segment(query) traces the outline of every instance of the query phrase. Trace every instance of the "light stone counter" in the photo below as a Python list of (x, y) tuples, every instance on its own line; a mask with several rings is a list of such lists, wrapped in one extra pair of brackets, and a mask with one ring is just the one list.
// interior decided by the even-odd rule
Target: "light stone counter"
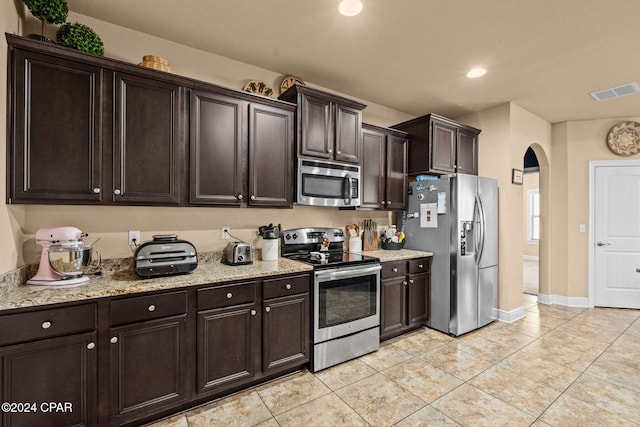
[(20, 284), (3, 284), (0, 288), (0, 310), (7, 310), (86, 300), (131, 294), (184, 288), (192, 286), (210, 284), (286, 274), (292, 274), (311, 271), (312, 267), (306, 264), (281, 258), (277, 261), (266, 262), (255, 259), (252, 265), (230, 266), (222, 263), (218, 256), (201, 261), (195, 270), (187, 274), (178, 275), (147, 279), (141, 278), (135, 274), (128, 259), (124, 263), (114, 266), (111, 271), (105, 269), (101, 276), (91, 276), (90, 280), (85, 284), (73, 287), (39, 286)]
[(381, 262), (392, 261), (407, 259), (421, 258), (430, 256), (434, 256), (432, 252), (428, 252), (412, 250), (405, 249), (395, 250), (388, 250), (381, 249), (373, 251), (363, 251), (362, 254), (379, 258)]

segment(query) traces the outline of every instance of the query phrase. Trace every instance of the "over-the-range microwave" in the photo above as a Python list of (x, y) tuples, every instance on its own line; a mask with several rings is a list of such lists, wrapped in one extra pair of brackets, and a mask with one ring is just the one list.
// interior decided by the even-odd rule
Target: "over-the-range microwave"
[(297, 168), (297, 204), (302, 205), (337, 207), (357, 207), (361, 204), (360, 189), (361, 177), (360, 166), (356, 165), (303, 158), (299, 158)]

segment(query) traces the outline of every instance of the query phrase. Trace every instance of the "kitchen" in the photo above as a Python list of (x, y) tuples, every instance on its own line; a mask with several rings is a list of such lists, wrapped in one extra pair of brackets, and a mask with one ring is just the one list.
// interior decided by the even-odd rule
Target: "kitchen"
[[(6, 250), (4, 271), (9, 271), (25, 262), (36, 262), (38, 250), (32, 239), (36, 229), (44, 226), (69, 222), (90, 233), (92, 237), (101, 237), (100, 249), (107, 258), (132, 256), (126, 244), (126, 229), (142, 230), (142, 240), (149, 240), (153, 234), (174, 232), (186, 240), (194, 242), (200, 251), (220, 250), (227, 244), (220, 238), (219, 227), (225, 225), (230, 227), (233, 234), (247, 240), (254, 239), (256, 227), (270, 221), (286, 224), (287, 228), (303, 227), (313, 224), (340, 227), (350, 223), (358, 223), (365, 218), (372, 218), (384, 226), (392, 223), (388, 213), (373, 211), (342, 211), (303, 207), (296, 207), (292, 210), (234, 209), (232, 217), (225, 209), (182, 208), (86, 207), (80, 206), (11, 206), (7, 208), (5, 232), (7, 240), (15, 243)], [(551, 150), (551, 124), (514, 104), (508, 104), (487, 112), (481, 119), (498, 124), (507, 119), (514, 129), (477, 124), (483, 131), (481, 141), (504, 141), (504, 145), (493, 148), (486, 144), (480, 151), (480, 164), (491, 170), (492, 158), (498, 159), (509, 167), (502, 167), (501, 187), (505, 192), (500, 195), (506, 199), (518, 200), (517, 187), (511, 186), (510, 169), (518, 166), (517, 157), (521, 155), (532, 140), (544, 147), (548, 157), (556, 148), (572, 159), (579, 163), (590, 158), (614, 158), (600, 143), (611, 121), (606, 119), (583, 122), (571, 122), (554, 127), (559, 143)], [(210, 64), (204, 57), (220, 65), (215, 67), (217, 83), (231, 87), (239, 87), (237, 73), (242, 79), (258, 77), (268, 81), (277, 81), (282, 75), (263, 71), (259, 76), (255, 70), (219, 57), (204, 55), (202, 51), (174, 45), (165, 41), (83, 16), (76, 16), (75, 19), (89, 24), (108, 40), (114, 55), (134, 64), (146, 51), (170, 52), (163, 55), (171, 58), (173, 63), (192, 64), (194, 77), (211, 80)], [(562, 253), (563, 245), (546, 244), (556, 252), (551, 258), (570, 260), (554, 267), (554, 275), (569, 278), (562, 283), (547, 283), (544, 293), (575, 297), (586, 297), (586, 269), (568, 267), (586, 264), (586, 249), (575, 251), (575, 247), (586, 248), (585, 236), (573, 231), (575, 222), (586, 222), (583, 192), (584, 180), (578, 175), (569, 175), (560, 187), (566, 193), (557, 196), (576, 194), (577, 199), (564, 218), (558, 218), (558, 227), (569, 229), (573, 248)], [(521, 224), (507, 222), (500, 225), (505, 247), (501, 249), (502, 283), (518, 283), (517, 241), (510, 241), (507, 236), (520, 233)], [(369, 102), (365, 114), (365, 120), (387, 125), (411, 118), (404, 114)], [(500, 307), (508, 313), (522, 307), (521, 291), (507, 287), (500, 290)], [(9, 23), (5, 31), (25, 34), (31, 30), (22, 30), (21, 24)], [(577, 138), (594, 147), (591, 151), (575, 147)], [(9, 5), (5, 15), (15, 21), (20, 22), (13, 7)], [(501, 208), (506, 212), (519, 209), (515, 201), (513, 206), (501, 202)], [(236, 67), (225, 77), (222, 71), (225, 67)], [(509, 148), (513, 141), (519, 141), (521, 147)], [(176, 227), (175, 224), (189, 224), (188, 228)]]

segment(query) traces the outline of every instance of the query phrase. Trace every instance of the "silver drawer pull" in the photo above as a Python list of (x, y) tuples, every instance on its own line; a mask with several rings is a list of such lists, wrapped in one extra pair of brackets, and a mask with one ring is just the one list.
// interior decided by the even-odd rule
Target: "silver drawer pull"
[(253, 317), (254, 316), (257, 314), (257, 311), (255, 310), (251, 310), (250, 313)]
[(413, 278), (412, 280), (411, 278), (409, 281), (410, 284), (413, 284), (414, 282)]
[(151, 312), (155, 311), (156, 310), (156, 306), (152, 304), (148, 306), (148, 311)]
[(265, 311), (268, 312), (272, 311), (271, 310), (271, 308), (267, 306), (266, 308), (265, 306)]
[(53, 324), (49, 321), (44, 321), (46, 322), (43, 322), (41, 326), (42, 326), (43, 329), (49, 329), (52, 325)]
[(115, 336), (111, 338), (110, 341), (113, 345), (114, 344), (118, 342), (118, 338)]
[(420, 264), (418, 266), (421, 270), (423, 267), (424, 269), (423, 264)]
[(393, 268), (392, 271), (394, 272), (398, 272), (398, 269), (397, 268)]
[(286, 289), (289, 290), (292, 288), (291, 284), (287, 283), (285, 286)]
[(231, 299), (233, 296), (234, 295), (230, 292), (226, 294), (227, 299)]
[(89, 342), (87, 345), (87, 349), (92, 350), (96, 347), (96, 344), (93, 342)]

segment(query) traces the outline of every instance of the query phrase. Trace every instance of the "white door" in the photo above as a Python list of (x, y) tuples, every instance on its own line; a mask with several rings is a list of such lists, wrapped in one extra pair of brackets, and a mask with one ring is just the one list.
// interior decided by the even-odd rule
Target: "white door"
[(593, 252), (595, 292), (594, 306), (630, 308), (640, 308), (640, 166), (629, 165), (595, 167), (595, 194), (593, 208), (594, 217)]

